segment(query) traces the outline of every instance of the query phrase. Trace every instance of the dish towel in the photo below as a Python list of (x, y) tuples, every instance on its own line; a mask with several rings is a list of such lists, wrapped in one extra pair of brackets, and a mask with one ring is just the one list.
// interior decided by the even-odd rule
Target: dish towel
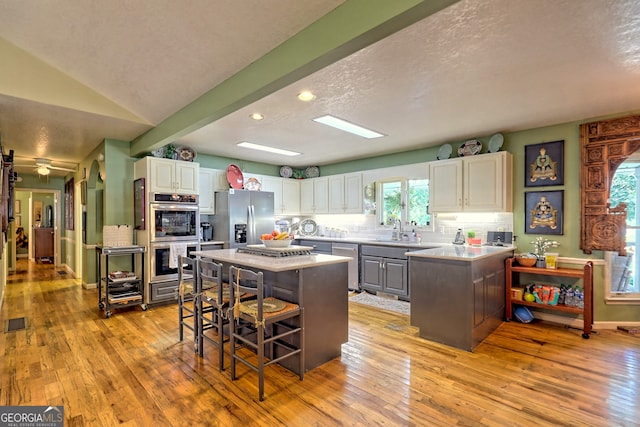
[(175, 269), (179, 267), (179, 256), (187, 257), (187, 243), (170, 243), (169, 266), (170, 268)]

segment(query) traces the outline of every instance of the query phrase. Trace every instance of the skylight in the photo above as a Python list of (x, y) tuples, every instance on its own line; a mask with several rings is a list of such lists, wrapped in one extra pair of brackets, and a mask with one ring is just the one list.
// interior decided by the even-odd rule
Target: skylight
[(343, 131), (347, 132), (369, 139), (377, 138), (385, 136), (385, 135), (377, 132), (352, 123), (336, 117), (331, 115), (326, 115), (313, 119), (313, 121), (327, 125)]
[(241, 147), (246, 148), (257, 150), (273, 153), (288, 156), (296, 156), (302, 154), (297, 152), (277, 148), (261, 145), (244, 141), (237, 144), (237, 146)]

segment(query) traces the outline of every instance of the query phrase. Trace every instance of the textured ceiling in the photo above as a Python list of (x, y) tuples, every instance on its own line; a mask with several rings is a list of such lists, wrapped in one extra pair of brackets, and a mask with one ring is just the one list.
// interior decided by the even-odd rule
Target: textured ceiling
[[(488, 2), (462, 1), (350, 56), (292, 85), (181, 139), (185, 143), (206, 152), (206, 141), (216, 141), (216, 151), (226, 156), (244, 158), (251, 155), (248, 150), (241, 151), (232, 143), (243, 140), (304, 152), (303, 156), (286, 159), (258, 154), (251, 156), (256, 160), (304, 165), (328, 163), (463, 140), (490, 136), (496, 132), (514, 131), (640, 109), (640, 1), (565, 1), (493, 0)], [(384, 138), (368, 140), (326, 128), (310, 120), (327, 112), (386, 134)], [(301, 88), (312, 89), (319, 96), (312, 104), (302, 104), (294, 98)], [(247, 116), (254, 111), (265, 113), (266, 120), (251, 124)]]
[[(463, 0), (431, 16), (175, 141), (201, 153), (294, 166), (320, 165), (530, 128), (612, 114), (621, 114), (640, 110), (640, 2), (633, 0)], [(335, 8), (344, 1), (213, 1), (206, 0), (113, 2), (77, 0), (54, 2), (0, 0), (0, 129), (3, 146), (25, 157), (44, 157), (78, 163), (105, 138), (133, 140)], [(319, 125), (310, 120), (327, 112), (386, 134), (380, 139), (367, 140)], [(301, 156), (287, 159), (235, 147), (242, 140), (303, 152)], [(313, 89), (318, 99), (304, 105), (294, 97), (302, 89)], [(247, 116), (257, 110), (266, 116), (262, 122), (251, 122)]]

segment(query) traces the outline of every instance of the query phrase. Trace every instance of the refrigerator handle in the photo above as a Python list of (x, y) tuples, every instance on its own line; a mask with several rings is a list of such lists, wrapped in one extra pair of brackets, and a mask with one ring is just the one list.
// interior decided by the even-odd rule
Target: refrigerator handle
[(248, 206), (249, 214), (249, 233), (250, 235), (248, 237), (247, 242), (251, 244), (254, 244), (256, 240), (255, 235), (256, 231), (255, 218), (254, 212), (254, 208), (253, 204)]

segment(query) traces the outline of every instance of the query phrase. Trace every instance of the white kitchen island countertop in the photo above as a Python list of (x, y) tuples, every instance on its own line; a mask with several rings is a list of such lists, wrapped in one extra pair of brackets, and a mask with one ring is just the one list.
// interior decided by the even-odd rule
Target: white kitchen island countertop
[(499, 254), (511, 252), (515, 250), (515, 246), (476, 246), (462, 245), (444, 244), (439, 247), (428, 249), (406, 252), (406, 255), (410, 257), (437, 258), (441, 259), (465, 261), (473, 261)]
[(278, 272), (315, 267), (339, 263), (346, 263), (353, 258), (347, 257), (322, 254), (300, 255), (296, 256), (274, 257), (244, 253), (238, 253), (236, 249), (218, 249), (216, 250), (204, 250), (191, 252), (192, 255), (207, 259), (212, 259), (218, 262), (225, 262), (248, 266), (268, 271)]

